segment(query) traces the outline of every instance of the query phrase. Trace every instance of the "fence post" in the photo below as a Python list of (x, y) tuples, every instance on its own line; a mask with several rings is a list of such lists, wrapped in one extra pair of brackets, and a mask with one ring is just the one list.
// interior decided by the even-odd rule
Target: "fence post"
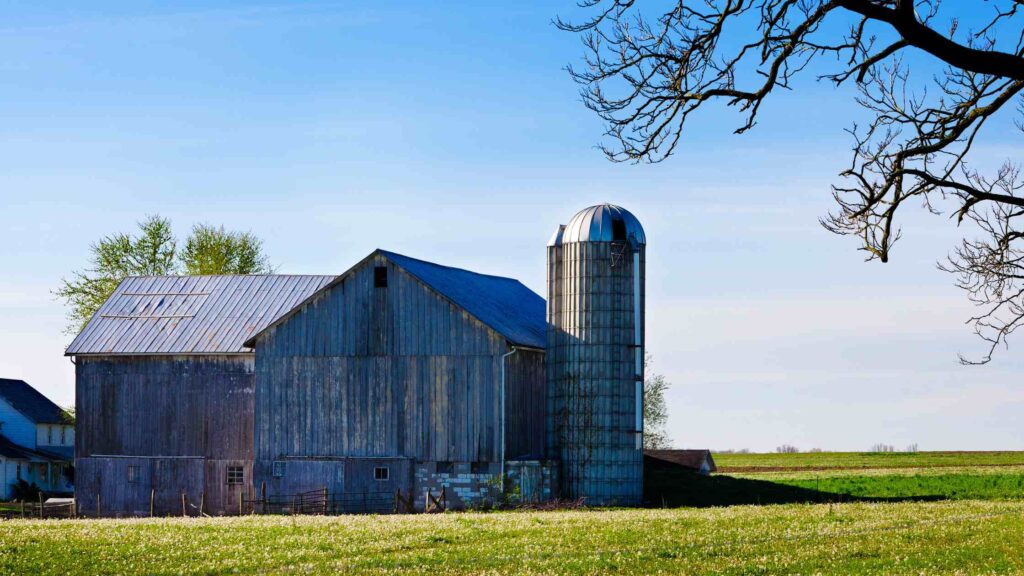
[(186, 501), (187, 503), (187, 497), (185, 492), (184, 491), (181, 493), (182, 513), (183, 517), (187, 516), (187, 507)]
[(20, 503), (21, 510), (21, 514), (22, 518), (25, 518), (26, 513), (25, 508), (25, 502), (23, 498)]
[(151, 488), (150, 503), (150, 517), (154, 517), (154, 512), (155, 492), (155, 488)]
[(73, 498), (70, 504), (70, 509), (72, 518), (77, 518), (77, 501)]
[(261, 513), (266, 514), (266, 486), (265, 481), (261, 481), (261, 491), (260, 495), (261, 507)]
[(241, 490), (240, 490), (238, 494), (238, 502), (239, 516), (242, 516), (244, 514), (243, 505), (243, 494)]
[(441, 497), (441, 501), (442, 511), (445, 512), (447, 511), (446, 490), (445, 486), (442, 487)]
[(327, 515), (328, 509), (328, 490), (326, 486), (323, 489), (323, 515)]
[(38, 494), (39, 506), (39, 517), (41, 520), (44, 516), (43, 498), (43, 494), (41, 490)]
[(202, 491), (201, 492), (201, 497), (199, 511), (199, 515), (200, 517), (204, 515), (205, 501), (205, 490), (204, 490)]
[(97, 518), (101, 517), (101, 496), (99, 492), (97, 493), (96, 504), (97, 514)]

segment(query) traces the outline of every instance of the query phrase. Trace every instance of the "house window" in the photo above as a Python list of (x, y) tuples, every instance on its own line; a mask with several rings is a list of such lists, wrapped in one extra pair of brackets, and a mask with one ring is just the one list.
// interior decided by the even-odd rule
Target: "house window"
[(22, 467), (20, 463), (16, 465), (16, 479), (21, 481), (22, 477)]
[(389, 467), (374, 467), (374, 479), (378, 481), (385, 481), (389, 480)]
[(484, 474), (488, 473), (489, 469), (489, 463), (485, 462), (472, 462), (471, 465), (471, 474)]
[(244, 472), (242, 466), (227, 466), (227, 485), (242, 485), (244, 481)]
[(47, 444), (52, 446), (53, 442), (53, 426), (48, 424), (47, 429)]
[(453, 472), (454, 468), (453, 462), (447, 461), (440, 461), (436, 463), (436, 474), (450, 474)]
[(127, 479), (128, 483), (138, 483), (139, 479), (139, 465), (127, 465)]
[(65, 445), (66, 443), (66, 437), (67, 427), (62, 426), (61, 429), (61, 445)]
[(374, 268), (374, 286), (377, 288), (386, 288), (388, 285), (388, 281), (387, 266), (378, 266)]
[(286, 463), (283, 461), (274, 461), (272, 467), (272, 475), (276, 478), (280, 478), (285, 476), (285, 469)]

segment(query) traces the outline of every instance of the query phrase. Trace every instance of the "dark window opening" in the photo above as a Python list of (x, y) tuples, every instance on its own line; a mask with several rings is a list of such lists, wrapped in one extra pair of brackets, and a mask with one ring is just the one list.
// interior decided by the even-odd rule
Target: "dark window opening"
[(388, 285), (388, 281), (387, 266), (377, 266), (374, 270), (374, 286), (377, 288), (386, 288)]
[(613, 241), (626, 241), (626, 226), (624, 220), (612, 220), (612, 231)]
[(489, 472), (489, 463), (485, 462), (473, 462), (471, 465), (471, 474), (485, 474)]
[(450, 474), (454, 471), (454, 466), (452, 462), (448, 461), (444, 462), (436, 462), (436, 474)]
[(285, 467), (286, 463), (283, 461), (274, 461), (272, 467), (272, 473), (273, 477), (278, 478), (285, 476)]
[(130, 483), (137, 483), (139, 480), (139, 465), (127, 465), (127, 481)]
[(389, 480), (389, 467), (374, 467), (374, 479), (378, 481), (385, 481)]
[(227, 466), (227, 485), (242, 485), (244, 481), (244, 472), (242, 466)]

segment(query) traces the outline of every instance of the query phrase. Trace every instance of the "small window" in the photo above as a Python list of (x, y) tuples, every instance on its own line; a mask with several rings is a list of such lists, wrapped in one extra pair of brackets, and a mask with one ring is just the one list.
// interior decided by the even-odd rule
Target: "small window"
[(53, 442), (53, 427), (54, 426), (50, 425), (47, 428), (47, 444), (52, 446)]
[(389, 467), (374, 467), (374, 479), (378, 481), (385, 481), (389, 480)]
[(489, 463), (485, 462), (472, 462), (471, 465), (471, 474), (485, 474), (489, 472)]
[(388, 285), (388, 281), (387, 266), (377, 266), (374, 270), (374, 286), (377, 288), (386, 288)]
[(285, 476), (285, 469), (286, 463), (283, 461), (274, 461), (272, 467), (272, 473), (274, 478), (280, 478)]
[(613, 241), (626, 241), (626, 226), (624, 220), (612, 220), (612, 237)]
[(128, 483), (139, 483), (139, 465), (127, 465), (127, 479)]
[(453, 463), (449, 461), (436, 462), (436, 474), (451, 474), (454, 468)]
[(61, 445), (65, 445), (66, 443), (66, 436), (67, 428), (63, 426), (61, 428)]
[(242, 466), (227, 466), (227, 485), (242, 485), (244, 481), (244, 472)]
[(16, 469), (16, 479), (21, 481), (22, 477), (22, 468), (21, 464), (17, 464)]

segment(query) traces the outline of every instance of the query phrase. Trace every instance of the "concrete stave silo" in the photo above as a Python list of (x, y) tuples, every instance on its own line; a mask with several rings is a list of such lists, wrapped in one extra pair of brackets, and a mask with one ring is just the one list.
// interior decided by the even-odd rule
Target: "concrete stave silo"
[(629, 212), (617, 206), (602, 203), (579, 212), (564, 226), (560, 226), (548, 244), (548, 446), (552, 447), (550, 457), (560, 459), (563, 496), (571, 498), (584, 498), (592, 505), (631, 505), (641, 503), (643, 475), (642, 434), (642, 396), (643, 390), (645, 235), (639, 221)]

